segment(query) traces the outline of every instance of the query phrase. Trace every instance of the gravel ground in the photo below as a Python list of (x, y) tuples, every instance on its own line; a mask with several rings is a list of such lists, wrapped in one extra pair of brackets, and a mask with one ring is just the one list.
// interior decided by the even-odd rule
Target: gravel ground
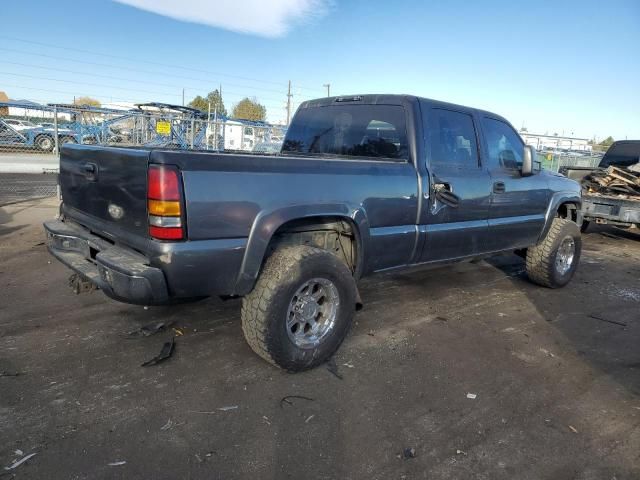
[[(377, 276), (362, 281), (361, 292), (365, 304), (349, 337), (334, 359), (338, 377), (325, 367), (301, 374), (286, 374), (259, 359), (244, 342), (239, 322), (240, 302), (212, 299), (181, 306), (144, 308), (117, 303), (96, 292), (75, 296), (66, 285), (69, 272), (47, 254), (39, 222), (56, 214), (54, 201), (8, 206), (0, 209), (0, 407), (0, 477), (68, 479), (250, 479), (639, 479), (640, 467), (640, 233), (598, 228), (585, 235), (582, 262), (574, 282), (562, 290), (541, 289), (527, 282), (521, 259), (514, 255), (437, 270)], [(127, 339), (127, 332), (156, 321), (174, 322), (180, 333), (173, 358), (154, 367), (140, 367), (176, 333), (173, 329), (150, 337)], [(37, 454), (11, 471), (3, 468), (32, 453)]]

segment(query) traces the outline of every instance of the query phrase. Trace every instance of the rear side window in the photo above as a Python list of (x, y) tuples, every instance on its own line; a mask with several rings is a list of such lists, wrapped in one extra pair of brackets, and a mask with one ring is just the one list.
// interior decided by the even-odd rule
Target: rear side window
[(318, 155), (330, 155), (367, 158), (384, 158), (408, 160), (408, 150), (405, 115), (403, 107), (395, 105), (358, 105), (350, 104), (305, 108), (297, 112), (287, 132), (282, 149), (283, 153)]
[(432, 109), (431, 114), (431, 120), (429, 124), (427, 141), (431, 148), (431, 165), (448, 165), (466, 167), (478, 167), (478, 155), (475, 131), (472, 117), (465, 113), (441, 109)]
[(487, 117), (482, 118), (483, 129), (485, 134), (489, 157), (492, 164), (505, 169), (520, 169), (522, 166), (522, 159), (524, 144), (521, 138), (514, 130), (511, 126), (504, 122)]

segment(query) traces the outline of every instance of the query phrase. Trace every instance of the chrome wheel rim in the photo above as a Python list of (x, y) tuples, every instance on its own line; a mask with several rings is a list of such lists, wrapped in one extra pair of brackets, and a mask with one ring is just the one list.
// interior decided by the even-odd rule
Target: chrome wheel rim
[(331, 281), (323, 278), (313, 278), (302, 285), (293, 296), (288, 308), (286, 322), (287, 333), (290, 339), (299, 348), (312, 348), (316, 346), (332, 331), (335, 326), (339, 303), (339, 296), (337, 288)]
[(45, 137), (41, 139), (40, 138), (39, 145), (42, 150), (48, 150), (52, 148), (53, 146), (53, 140), (47, 137)]
[(573, 238), (567, 235), (563, 240), (558, 248), (556, 255), (555, 264), (556, 270), (559, 274), (563, 275), (567, 273), (571, 267), (573, 263), (575, 255), (575, 242)]

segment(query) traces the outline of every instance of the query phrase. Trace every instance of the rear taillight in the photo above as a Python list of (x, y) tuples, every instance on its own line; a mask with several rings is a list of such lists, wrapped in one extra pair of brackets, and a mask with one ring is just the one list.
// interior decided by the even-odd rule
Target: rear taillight
[(160, 165), (151, 165), (148, 170), (148, 192), (147, 196), (148, 204), (149, 232), (152, 238), (164, 240), (184, 240), (184, 231), (182, 209), (180, 177), (179, 171), (174, 166)]

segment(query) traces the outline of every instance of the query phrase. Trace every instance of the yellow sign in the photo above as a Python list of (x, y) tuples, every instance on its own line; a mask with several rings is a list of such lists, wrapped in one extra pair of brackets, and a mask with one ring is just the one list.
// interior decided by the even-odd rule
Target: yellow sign
[(171, 131), (171, 126), (170, 122), (166, 121), (157, 121), (156, 124), (156, 132), (161, 135), (170, 135)]

